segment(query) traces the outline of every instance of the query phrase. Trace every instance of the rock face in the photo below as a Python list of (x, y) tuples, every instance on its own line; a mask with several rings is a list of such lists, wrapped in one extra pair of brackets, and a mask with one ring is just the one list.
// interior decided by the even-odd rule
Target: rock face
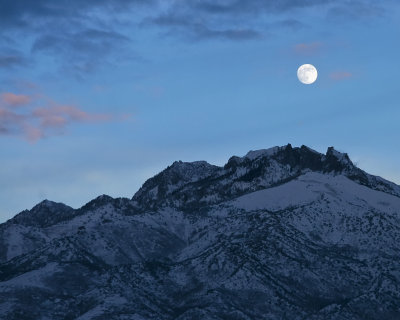
[(330, 148), (325, 155), (304, 146), (297, 148), (288, 145), (264, 150), (252, 151), (243, 157), (231, 157), (224, 167), (214, 166), (202, 161), (190, 163), (177, 162), (143, 184), (142, 188), (130, 199), (100, 196), (76, 211), (63, 204), (45, 201), (0, 225), (0, 319), (7, 319), (252, 319), (400, 319), (400, 187), (381, 178), (370, 175), (355, 166), (347, 155)]

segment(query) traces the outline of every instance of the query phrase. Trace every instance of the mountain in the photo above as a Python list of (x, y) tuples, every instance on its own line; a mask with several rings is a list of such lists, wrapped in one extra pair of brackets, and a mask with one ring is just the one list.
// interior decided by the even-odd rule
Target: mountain
[(187, 319), (400, 319), (400, 186), (365, 172), (353, 164), (348, 155), (330, 147), (324, 155), (305, 146), (293, 147), (289, 145), (248, 152), (244, 157), (231, 157), (222, 168), (204, 162), (176, 162), (146, 182), (131, 199), (100, 196), (78, 209), (46, 200), (0, 225), (0, 319), (38, 319)]

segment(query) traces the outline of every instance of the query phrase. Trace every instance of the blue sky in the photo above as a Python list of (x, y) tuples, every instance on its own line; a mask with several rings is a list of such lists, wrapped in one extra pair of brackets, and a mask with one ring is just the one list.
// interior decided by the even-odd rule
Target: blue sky
[[(223, 165), (231, 155), (244, 155), (247, 151), (291, 143), (295, 146), (306, 145), (324, 153), (329, 145), (347, 153), (362, 169), (400, 184), (400, 160), (399, 135), (400, 7), (397, 1), (253, 0), (121, 1), (101, 1), (0, 0), (0, 221), (4, 221), (24, 209), (30, 208), (45, 198), (78, 207), (101, 194), (131, 197), (146, 180), (176, 160), (188, 161), (205, 160), (213, 164)], [(304, 85), (297, 80), (296, 71), (303, 62), (317, 66), (319, 77), (313, 85)]]

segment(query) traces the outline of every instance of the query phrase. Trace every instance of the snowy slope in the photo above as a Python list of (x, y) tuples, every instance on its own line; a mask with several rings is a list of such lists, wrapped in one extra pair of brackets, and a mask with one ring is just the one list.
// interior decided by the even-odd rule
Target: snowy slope
[(0, 226), (0, 319), (400, 319), (400, 187), (379, 177), (371, 176), (355, 166), (347, 155), (330, 148), (325, 155), (304, 146), (297, 148), (288, 145), (264, 150), (252, 151), (243, 157), (232, 157), (224, 167), (213, 166), (203, 161), (191, 163), (177, 162), (146, 182), (131, 199), (100, 196), (78, 210), (45, 200), (31, 210), (24, 211)]

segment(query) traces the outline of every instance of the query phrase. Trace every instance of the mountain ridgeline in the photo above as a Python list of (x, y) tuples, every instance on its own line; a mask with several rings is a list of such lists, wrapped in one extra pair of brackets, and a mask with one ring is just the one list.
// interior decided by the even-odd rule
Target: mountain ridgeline
[(188, 163), (182, 162), (175, 162), (168, 168), (146, 182), (143, 186), (134, 196), (132, 200), (141, 208), (151, 209), (163, 206), (171, 206), (190, 210), (211, 204), (215, 204), (251, 192), (272, 187), (292, 180), (309, 171), (318, 172), (328, 174), (341, 174), (358, 183), (377, 190), (385, 191), (394, 195), (400, 195), (399, 187), (384, 180), (370, 175), (353, 165), (347, 154), (340, 153), (330, 147), (325, 155), (319, 153), (305, 146), (294, 148), (289, 144), (284, 147), (276, 147), (265, 150), (251, 151), (244, 157), (231, 157), (226, 165), (222, 168), (211, 165), (204, 161)]
[(324, 155), (305, 146), (295, 147), (289, 145), (248, 152), (244, 157), (232, 156), (222, 168), (203, 161), (191, 162), (176, 162), (146, 182), (131, 199), (100, 196), (78, 209), (46, 200), (0, 225), (0, 319), (38, 319), (280, 319), (400, 319), (400, 187), (382, 178), (368, 174), (353, 164), (348, 155), (330, 147)]

